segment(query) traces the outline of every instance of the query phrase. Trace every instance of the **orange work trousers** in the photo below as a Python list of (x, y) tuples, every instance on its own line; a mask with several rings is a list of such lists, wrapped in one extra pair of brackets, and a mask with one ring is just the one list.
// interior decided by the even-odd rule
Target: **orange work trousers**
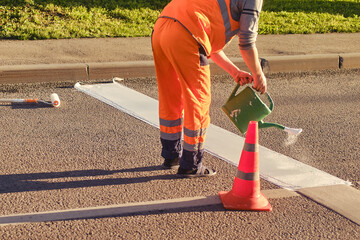
[[(180, 158), (180, 167), (184, 169), (196, 169), (201, 164), (203, 155), (203, 147), (207, 129), (210, 123), (209, 110), (211, 100), (210, 81), (210, 69), (205, 52), (193, 37), (180, 23), (175, 20), (166, 18), (159, 18), (154, 27), (152, 39), (153, 54), (158, 84), (159, 102), (160, 137), (162, 145), (162, 155), (165, 159)], [(184, 143), (181, 143), (182, 132)]]

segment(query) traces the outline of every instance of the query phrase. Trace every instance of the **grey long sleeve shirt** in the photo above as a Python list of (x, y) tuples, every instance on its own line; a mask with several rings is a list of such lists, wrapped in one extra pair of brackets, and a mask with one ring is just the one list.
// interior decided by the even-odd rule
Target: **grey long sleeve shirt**
[(237, 34), (239, 38), (239, 43), (240, 49), (245, 49), (243, 50), (249, 49), (255, 47), (255, 43), (257, 38), (258, 33), (258, 25), (260, 14), (262, 8), (263, 0), (230, 0), (230, 8), (231, 16), (234, 20), (239, 21), (240, 25), (240, 29)]

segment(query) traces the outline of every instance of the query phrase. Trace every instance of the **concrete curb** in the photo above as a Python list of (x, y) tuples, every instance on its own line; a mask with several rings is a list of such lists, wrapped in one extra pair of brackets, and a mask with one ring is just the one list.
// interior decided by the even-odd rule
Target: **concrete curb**
[(88, 80), (87, 68), (86, 64), (42, 64), (40, 65), (24, 65), (4, 66), (0, 66), (0, 83), (14, 83), (37, 82), (48, 82), (69, 80), (73, 80), (77, 79), (81, 81), (82, 80)]
[[(117, 62), (93, 63), (57, 64), (24, 65), (4, 66), (0, 66), (0, 83), (14, 83), (37, 82), (70, 81), (78, 81), (104, 79), (108, 79), (114, 77), (120, 77), (124, 78), (139, 77), (155, 76), (155, 70), (153, 61), (132, 61), (130, 62)], [(345, 69), (360, 68), (360, 53), (349, 53), (345, 54), (298, 55), (284, 56), (271, 56), (259, 59), (263, 68), (265, 73), (290, 72), (335, 69)], [(222, 74), (226, 72), (211, 61), (210, 62), (211, 71), (213, 75)], [(241, 58), (232, 58), (231, 60), (242, 69), (248, 70), (244, 62)]]

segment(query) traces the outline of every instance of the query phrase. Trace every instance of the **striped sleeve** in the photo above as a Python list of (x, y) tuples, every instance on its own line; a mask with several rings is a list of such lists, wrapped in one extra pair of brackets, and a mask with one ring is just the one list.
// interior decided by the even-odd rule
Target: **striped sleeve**
[(243, 50), (254, 48), (258, 33), (258, 24), (261, 10), (263, 2), (263, 0), (246, 0), (246, 2), (244, 3), (240, 18), (240, 31), (238, 32), (239, 42), (240, 49), (245, 49)]

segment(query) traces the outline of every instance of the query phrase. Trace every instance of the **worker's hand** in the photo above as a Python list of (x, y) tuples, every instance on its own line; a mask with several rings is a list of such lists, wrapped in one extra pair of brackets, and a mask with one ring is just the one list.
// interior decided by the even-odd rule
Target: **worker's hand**
[(254, 81), (253, 88), (258, 91), (262, 94), (266, 92), (267, 88), (267, 84), (265, 75), (262, 73), (260, 74), (254, 75)]
[(247, 72), (239, 70), (233, 75), (234, 80), (242, 86), (246, 84), (250, 84), (253, 80), (253, 78), (251, 74)]

